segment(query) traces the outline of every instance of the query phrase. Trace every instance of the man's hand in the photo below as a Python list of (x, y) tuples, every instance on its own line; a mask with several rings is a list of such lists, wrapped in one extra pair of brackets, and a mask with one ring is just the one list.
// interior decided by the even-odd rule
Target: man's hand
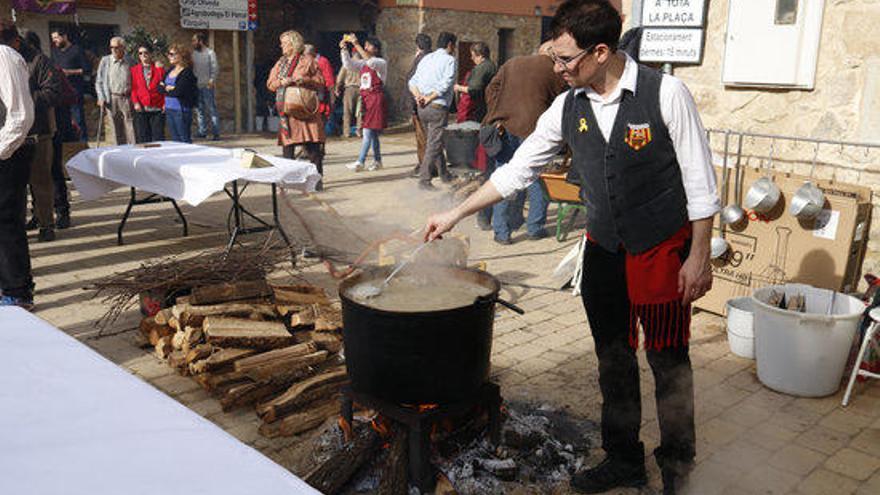
[(461, 218), (458, 212), (454, 209), (433, 215), (428, 218), (425, 230), (424, 240), (427, 242), (441, 237), (445, 233), (451, 230), (458, 222)]
[(137, 112), (141, 112), (142, 110), (142, 108), (140, 104), (138, 103), (134, 103), (134, 110)]
[(210, 81), (208, 81), (207, 86), (208, 89), (214, 89), (214, 81), (212, 80)]
[(710, 265), (710, 259), (708, 255), (692, 251), (680, 269), (678, 280), (678, 291), (682, 298), (682, 304), (685, 306), (705, 295), (712, 287), (712, 273)]
[(97, 98), (97, 107), (100, 108), (105, 106), (105, 101), (99, 98), (98, 100)]

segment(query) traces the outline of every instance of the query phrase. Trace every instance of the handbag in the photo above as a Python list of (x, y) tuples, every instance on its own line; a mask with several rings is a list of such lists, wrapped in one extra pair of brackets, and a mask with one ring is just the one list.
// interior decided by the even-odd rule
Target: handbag
[(289, 86), (285, 89), (284, 98), (284, 113), (297, 119), (302, 120), (312, 120), (316, 115), (320, 107), (320, 100), (316, 91), (299, 86)]

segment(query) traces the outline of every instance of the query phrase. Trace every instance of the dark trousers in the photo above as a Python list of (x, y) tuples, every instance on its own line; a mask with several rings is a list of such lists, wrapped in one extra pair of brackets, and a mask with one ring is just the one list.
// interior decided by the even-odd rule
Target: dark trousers
[(426, 135), (426, 145), (424, 157), (420, 164), (420, 181), (426, 183), (431, 181), (432, 169), (437, 170), (441, 177), (448, 175), (444, 153), (443, 135), (448, 122), (448, 110), (432, 105), (418, 108), (418, 118), (425, 127)]
[(33, 145), (23, 145), (8, 160), (0, 160), (0, 289), (5, 296), (30, 298), (32, 294), (33, 284), (24, 213), (27, 199), (27, 189), (30, 173), (30, 168), (35, 149)]
[[(296, 146), (302, 146), (305, 155), (305, 159), (315, 165), (319, 174), (323, 175), (323, 158), (324, 156), (323, 143), (302, 143), (300, 144), (283, 146), (282, 153), (284, 158), (292, 159), (296, 159)], [(319, 191), (323, 189), (323, 180), (321, 180), (316, 187)]]
[[(635, 462), (643, 462), (644, 450), (639, 438), (641, 415), (640, 374), (635, 350), (628, 342), (630, 311), (626, 280), (624, 251), (612, 253), (593, 243), (588, 243), (585, 250), (582, 296), (595, 343), (595, 348), (599, 363), (599, 382), (603, 400), (602, 409), (602, 428), (603, 449), (612, 457)], [(662, 468), (667, 461), (687, 462), (693, 459), (695, 451), (693, 375), (687, 345), (656, 351), (645, 351), (656, 382), (655, 396), (661, 435), (661, 445), (654, 453)]]
[(155, 141), (160, 141), (165, 139), (165, 114), (160, 111), (135, 111), (133, 117), (137, 144)]
[(62, 160), (63, 150), (63, 142), (69, 142), (78, 141), (78, 136), (74, 131), (71, 124), (71, 113), (68, 107), (59, 106), (55, 108), (56, 125), (57, 129), (56, 133), (53, 139), (53, 150), (52, 167), (51, 171), (54, 191), (54, 207), (57, 214), (64, 214), (68, 213), (70, 208), (69, 195), (64, 172)]

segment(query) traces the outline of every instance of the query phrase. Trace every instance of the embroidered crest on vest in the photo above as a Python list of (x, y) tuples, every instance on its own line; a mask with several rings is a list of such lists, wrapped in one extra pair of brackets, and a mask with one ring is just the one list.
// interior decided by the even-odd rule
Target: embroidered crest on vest
[(625, 141), (630, 147), (636, 151), (638, 151), (651, 142), (652, 136), (650, 125), (651, 124), (646, 123), (642, 124), (627, 124), (628, 129), (626, 134)]

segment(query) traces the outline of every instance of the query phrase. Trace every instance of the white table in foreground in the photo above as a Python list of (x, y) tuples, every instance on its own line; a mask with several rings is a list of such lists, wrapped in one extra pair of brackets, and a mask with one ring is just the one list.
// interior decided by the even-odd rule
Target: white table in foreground
[(20, 308), (0, 308), (0, 493), (27, 495), (153, 495), (157, 494), (262, 495), (320, 494), (299, 478), (161, 392), (107, 360), (80, 342)]
[[(235, 223), (230, 232), (229, 249), (233, 245), (238, 235), (277, 229), (289, 248), (292, 244), (280, 224), (276, 187), (312, 192), (321, 177), (313, 163), (262, 154), (258, 155), (271, 163), (272, 167), (249, 169), (240, 166), (240, 160), (234, 157), (232, 149), (172, 142), (158, 142), (159, 146), (146, 148), (138, 145), (111, 146), (84, 150), (74, 156), (66, 164), (71, 179), (83, 200), (92, 200), (120, 187), (130, 187), (130, 199), (117, 230), (117, 244), (123, 245), (122, 232), (134, 206), (170, 200), (182, 223), (184, 236), (188, 235), (187, 221), (176, 202), (180, 199), (195, 207), (216, 192), (224, 191), (232, 201), (231, 216)], [(271, 224), (253, 214), (243, 207), (240, 200), (239, 180), (271, 184), (272, 216)], [(245, 216), (259, 223), (258, 227), (244, 227)], [(137, 190), (151, 193), (145, 198), (137, 198)]]

